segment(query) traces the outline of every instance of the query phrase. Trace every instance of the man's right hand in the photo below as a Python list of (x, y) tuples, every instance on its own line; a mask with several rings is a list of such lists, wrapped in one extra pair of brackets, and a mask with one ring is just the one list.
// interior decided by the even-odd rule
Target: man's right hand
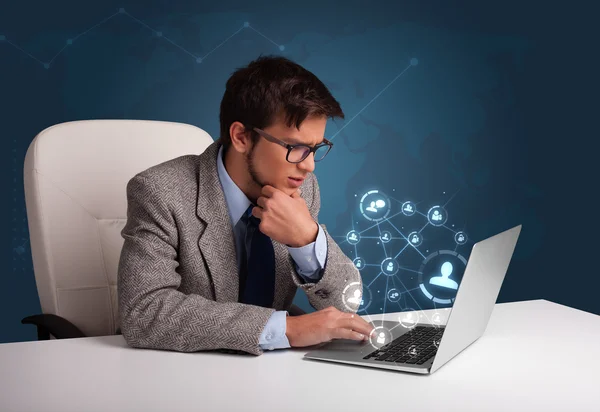
[(291, 347), (301, 347), (308, 346), (330, 341), (333, 339), (348, 339), (360, 341), (369, 339), (374, 327), (364, 320), (358, 315), (351, 313), (342, 312), (333, 306), (308, 314), (296, 316), (288, 316), (286, 319), (286, 335)]

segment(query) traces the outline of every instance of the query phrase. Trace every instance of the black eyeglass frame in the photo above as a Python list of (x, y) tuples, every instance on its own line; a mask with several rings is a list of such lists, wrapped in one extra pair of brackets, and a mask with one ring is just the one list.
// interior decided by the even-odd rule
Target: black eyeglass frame
[[(287, 149), (286, 160), (290, 163), (295, 164), (300, 163), (306, 159), (310, 154), (315, 152), (322, 147), (327, 146), (328, 148), (327, 152), (318, 160), (315, 158), (315, 162), (318, 162), (324, 159), (333, 147), (333, 143), (325, 138), (323, 139), (323, 143), (313, 146), (308, 145), (304, 144), (289, 144), (273, 136), (261, 129), (254, 127), (250, 128), (261, 136), (273, 143), (279, 144)], [(304, 158), (298, 161), (294, 162), (289, 160), (289, 156), (292, 150), (297, 147), (305, 147), (309, 150)]]

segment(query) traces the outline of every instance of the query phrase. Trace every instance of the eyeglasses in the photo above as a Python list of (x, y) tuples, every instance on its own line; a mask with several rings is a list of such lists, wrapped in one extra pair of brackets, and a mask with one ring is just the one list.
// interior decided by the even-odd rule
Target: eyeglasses
[(255, 131), (261, 136), (270, 142), (278, 144), (288, 149), (286, 160), (291, 163), (299, 163), (306, 159), (311, 153), (314, 153), (314, 161), (319, 162), (328, 154), (332, 147), (333, 143), (324, 138), (323, 143), (313, 146), (302, 144), (289, 144), (277, 138), (258, 128), (254, 127), (251, 129)]

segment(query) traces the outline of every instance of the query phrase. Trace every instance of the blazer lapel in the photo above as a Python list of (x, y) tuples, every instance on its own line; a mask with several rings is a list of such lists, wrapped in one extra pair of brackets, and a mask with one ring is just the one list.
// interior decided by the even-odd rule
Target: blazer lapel
[(220, 145), (219, 140), (215, 140), (199, 157), (198, 196), (196, 214), (206, 225), (199, 238), (198, 243), (199, 249), (207, 264), (213, 282), (216, 301), (238, 301), (239, 290), (239, 278), (233, 229), (231, 224), (225, 199), (218, 175), (217, 164), (217, 156)]

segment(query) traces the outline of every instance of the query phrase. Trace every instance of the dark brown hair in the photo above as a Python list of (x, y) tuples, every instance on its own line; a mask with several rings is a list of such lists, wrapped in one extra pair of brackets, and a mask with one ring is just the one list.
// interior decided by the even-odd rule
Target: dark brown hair
[(297, 129), (308, 116), (325, 116), (329, 118), (344, 118), (344, 114), (339, 104), (326, 87), (315, 75), (298, 64), (282, 56), (260, 56), (245, 67), (239, 68), (228, 79), (220, 107), (220, 139), (226, 151), (231, 142), (229, 131), (232, 122), (239, 121), (250, 131), (254, 143), (259, 136), (250, 129), (254, 127), (263, 129), (273, 124), (280, 116), (284, 116), (287, 127), (294, 125)]

